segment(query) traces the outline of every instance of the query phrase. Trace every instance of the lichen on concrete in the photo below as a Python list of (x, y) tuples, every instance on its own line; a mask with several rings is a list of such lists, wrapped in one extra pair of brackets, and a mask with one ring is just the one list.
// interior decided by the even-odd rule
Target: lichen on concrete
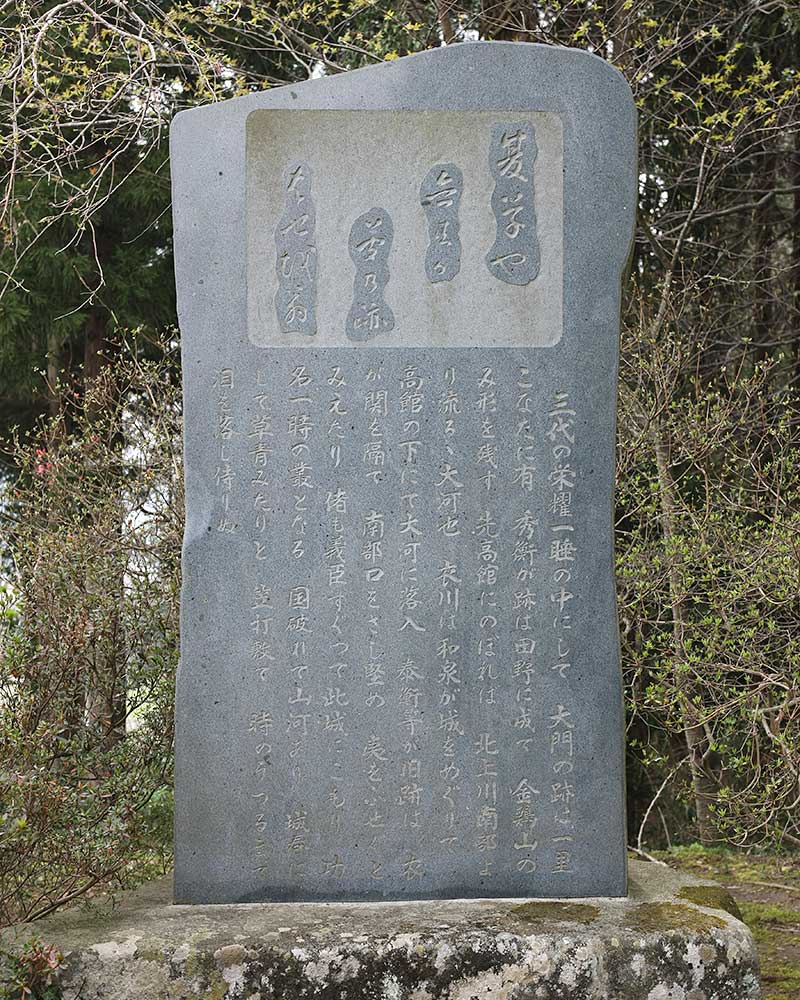
[(529, 921), (561, 921), (588, 924), (598, 919), (600, 915), (600, 908), (587, 904), (547, 900), (549, 901), (531, 901), (513, 907), (511, 912), (522, 919)]
[(629, 910), (625, 922), (626, 927), (648, 933), (662, 933), (674, 930), (686, 932), (701, 932), (725, 927), (724, 919), (710, 915), (694, 907), (679, 903), (665, 902), (651, 902), (637, 905)]
[[(627, 899), (551, 900), (465, 900), (372, 904), (256, 904), (221, 906), (170, 906), (168, 884), (152, 885), (125, 896), (118, 907), (64, 913), (36, 925), (36, 932), (54, 942), (67, 957), (62, 982), (64, 1000), (191, 1000), (459, 1000), (759, 1000), (756, 954), (748, 929), (719, 904), (714, 888), (655, 865), (631, 863), (631, 894)], [(5, 940), (31, 932), (28, 926), (7, 932)]]
[(724, 911), (741, 921), (743, 917), (739, 907), (732, 895), (722, 886), (706, 884), (684, 886), (678, 893), (679, 898), (684, 899), (703, 907)]

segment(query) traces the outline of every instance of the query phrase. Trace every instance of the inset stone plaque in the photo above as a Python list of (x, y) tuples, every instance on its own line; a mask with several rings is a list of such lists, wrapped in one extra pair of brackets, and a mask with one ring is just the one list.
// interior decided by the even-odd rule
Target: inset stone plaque
[[(377, 284), (386, 266), (386, 285), (375, 299), (371, 317), (380, 326), (368, 331), (366, 314), (360, 317), (361, 326), (347, 334), (350, 340), (369, 341), (382, 331), (376, 343), (397, 347), (542, 347), (557, 344), (563, 331), (563, 124), (560, 115), (542, 110), (510, 115), (484, 111), (332, 111), (262, 109), (249, 114), (246, 124), (248, 334), (254, 345), (316, 348), (342, 346), (343, 320), (353, 304), (355, 268), (348, 236), (357, 220), (362, 231), (366, 212), (381, 210), (394, 235), (386, 260), (376, 241), (358, 240), (370, 255), (378, 253), (375, 268), (361, 272)], [(287, 213), (285, 186), (274, 182), (300, 161), (313, 178), (317, 273), (317, 335), (301, 338), (276, 321), (273, 304), (283, 285), (269, 263), (275, 259), (275, 231), (282, 233)], [(369, 301), (369, 288), (362, 288), (359, 310)]]
[(184, 356), (187, 513), (176, 739), (176, 901), (191, 902), (622, 895), (625, 891), (623, 716), (612, 554), (613, 461), (621, 278), (631, 242), (636, 189), (635, 118), (631, 94), (619, 73), (585, 52), (522, 44), (453, 45), (383, 66), (238, 99), (179, 115), (172, 133), (177, 284)]

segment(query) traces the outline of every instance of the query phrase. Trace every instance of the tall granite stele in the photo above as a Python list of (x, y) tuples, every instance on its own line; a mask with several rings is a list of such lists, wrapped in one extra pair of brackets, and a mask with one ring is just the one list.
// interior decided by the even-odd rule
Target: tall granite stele
[(176, 744), (175, 901), (192, 903), (532, 896), (620, 896), (626, 893), (622, 699), (612, 558), (612, 500), (621, 277), (631, 248), (636, 198), (636, 118), (631, 92), (619, 72), (587, 53), (528, 45), (465, 44), (182, 113), (172, 129), (176, 270), (184, 365), (187, 513)]
[(632, 862), (626, 891), (621, 690), (612, 566), (611, 518), (620, 282), (632, 235), (636, 182), (634, 109), (623, 77), (601, 60), (578, 51), (519, 44), (458, 44), (375, 68), (182, 113), (172, 129), (176, 265), (184, 355), (187, 511), (181, 661), (177, 697), (175, 900), (166, 882), (143, 887), (88, 914), (80, 909), (0, 935), (0, 950), (40, 935), (67, 954), (60, 982), (63, 1000), (208, 997), (235, 1000), (759, 1000), (758, 970), (752, 938), (726, 892), (655, 864)]

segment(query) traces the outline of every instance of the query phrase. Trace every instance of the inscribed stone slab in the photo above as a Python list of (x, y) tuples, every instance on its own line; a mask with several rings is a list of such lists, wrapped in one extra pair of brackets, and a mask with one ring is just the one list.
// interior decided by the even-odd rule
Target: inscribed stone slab
[[(310, 111), (266, 109), (252, 112), (247, 121), (248, 333), (256, 346), (306, 348), (343, 346), (342, 316), (346, 317), (352, 301), (353, 263), (345, 249), (352, 222), (367, 208), (380, 205), (390, 216), (397, 236), (392, 247), (391, 280), (385, 294), (396, 324), (385, 345), (393, 347), (519, 347), (552, 346), (562, 333), (563, 217), (563, 173), (562, 128), (559, 117), (551, 113), (500, 115), (494, 112), (420, 111)], [(537, 232), (543, 256), (536, 280), (524, 286), (491, 279), (485, 255), (494, 245), (497, 225), (491, 202), (495, 184), (489, 161), (493, 125), (504, 120), (518, 128), (523, 119), (531, 128), (537, 147), (534, 194), (536, 217), (529, 230)], [(286, 332), (276, 320), (274, 300), (281, 279), (275, 266), (275, 230), (285, 211), (285, 184), (275, 183), (291, 163), (303, 164), (309, 176), (315, 217), (317, 336), (299, 337)], [(458, 276), (446, 281), (419, 280), (431, 239), (420, 195), (421, 182), (434, 165), (445, 165), (457, 150), (461, 197), (456, 214), (463, 248)], [(515, 231), (523, 205), (510, 203), (508, 225)]]
[(182, 113), (172, 130), (176, 271), (184, 357), (187, 507), (176, 745), (176, 900), (183, 902), (527, 896), (621, 895), (625, 892), (623, 726), (611, 530), (620, 282), (631, 240), (635, 199), (635, 117), (630, 92), (617, 71), (587, 53), (523, 44), (477, 43), (451, 46), (381, 66)]

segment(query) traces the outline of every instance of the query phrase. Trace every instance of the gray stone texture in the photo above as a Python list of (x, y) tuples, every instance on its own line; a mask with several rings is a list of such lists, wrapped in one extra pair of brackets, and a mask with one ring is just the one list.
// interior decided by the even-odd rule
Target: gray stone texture
[(463, 188), (463, 174), (455, 164), (435, 164), (424, 178), (420, 190), (420, 202), (425, 211), (428, 228), (429, 244), (425, 258), (425, 269), (428, 280), (434, 283), (453, 280), (460, 270), (461, 252), (459, 209)]
[[(185, 381), (186, 524), (181, 659), (177, 688), (175, 891), (177, 902), (620, 896), (626, 892), (623, 721), (612, 551), (612, 506), (620, 283), (632, 239), (636, 186), (634, 106), (623, 77), (601, 60), (580, 51), (520, 44), (480, 43), (446, 47), (374, 68), (183, 112), (172, 129), (176, 269)], [(525, 284), (496, 280), (485, 259), (498, 230), (492, 207), (492, 126), (525, 122), (536, 134), (533, 193), (540, 262)], [(284, 172), (295, 161), (310, 166), (315, 213), (317, 334), (281, 330), (274, 309), (276, 223), (285, 209)], [(395, 323), (358, 342), (347, 335), (356, 266), (347, 247), (352, 226), (378, 205), (392, 222), (393, 240), (381, 275), (363, 281), (364, 290), (380, 287)], [(442, 162), (463, 171), (460, 268), (450, 281), (430, 282), (424, 267), (430, 232), (419, 190), (428, 171)]]
[[(265, 106), (248, 112), (245, 124), (245, 212), (248, 247), (246, 260), (249, 338), (257, 345), (311, 349), (342, 344), (341, 319), (352, 303), (353, 266), (346, 244), (353, 220), (377, 205), (389, 213), (396, 235), (391, 254), (391, 274), (384, 295), (396, 319), (391, 345), (417, 347), (422, 343), (442, 347), (473, 346), (517, 347), (554, 345), (562, 335), (563, 222), (563, 121), (554, 111), (516, 109), (510, 121), (524, 123), (535, 133), (537, 150), (533, 196), (539, 251), (539, 272), (535, 280), (519, 286), (491, 277), (485, 256), (496, 240), (498, 225), (491, 201), (496, 187), (490, 155), (496, 112), (454, 105), (449, 110), (415, 109), (304, 110), (300, 95), (311, 93), (304, 83), (290, 109), (275, 105), (278, 89), (265, 96)], [(287, 336), (273, 326), (275, 277), (266, 263), (274, 258), (274, 224), (284, 209), (284, 192), (275, 179), (295, 160), (304, 161), (313, 173), (313, 199), (316, 211), (317, 289), (317, 332), (314, 339)], [(419, 188), (430, 170), (439, 163), (453, 163), (461, 171), (463, 188), (458, 215), (462, 250), (457, 281), (426, 282), (425, 267), (430, 239)], [(437, 51), (436, 59), (450, 58)]]
[(487, 264), (491, 273), (499, 280), (515, 285), (526, 285), (537, 276), (539, 269), (539, 252), (534, 204), (534, 169), (537, 152), (535, 128), (525, 121), (503, 121), (493, 125), (489, 155), (490, 167), (495, 183), (491, 204), (495, 216), (497, 231), (495, 242), (487, 255)]
[(366, 341), (381, 334), (390, 333), (394, 327), (394, 314), (384, 300), (384, 292), (389, 280), (389, 262), (394, 234), (394, 230), (391, 219), (386, 211), (378, 207), (374, 207), (356, 219), (351, 228), (348, 243), (348, 250), (355, 269), (353, 284), (353, 302), (347, 316), (346, 331), (348, 339), (356, 341)]
[(66, 956), (61, 982), (64, 1000), (183, 1000), (200, 996), (214, 1000), (572, 1000), (759, 1000), (758, 965), (751, 933), (731, 912), (736, 906), (723, 889), (682, 876), (655, 864), (631, 862), (630, 898), (547, 901), (493, 900), (358, 904), (264, 904), (204, 906), (171, 906), (169, 881), (153, 883), (108, 904), (79, 908), (5, 932), (7, 946), (36, 934), (55, 944)]
[(316, 247), (314, 243), (315, 211), (311, 188), (312, 180), (310, 168), (305, 163), (293, 162), (285, 171), (283, 181), (285, 209), (275, 229), (276, 271), (278, 286), (275, 295), (275, 308), (279, 327), (284, 334), (302, 333), (311, 336), (316, 335)]

